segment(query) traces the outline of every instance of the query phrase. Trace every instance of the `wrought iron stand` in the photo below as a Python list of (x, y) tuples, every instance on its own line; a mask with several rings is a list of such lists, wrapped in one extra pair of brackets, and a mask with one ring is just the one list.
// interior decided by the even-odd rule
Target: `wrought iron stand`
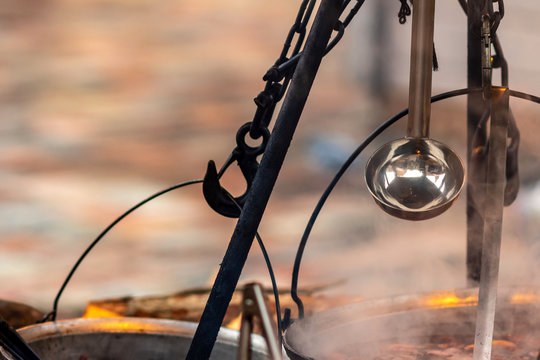
[[(220, 327), (241, 273), (261, 219), (282, 165), (323, 56), (345, 1), (341, 0), (322, 0), (302, 54), (297, 65), (282, 107), (247, 198), (221, 265), (186, 359), (191, 360), (208, 359), (210, 355)], [(487, 148), (487, 132), (484, 112), (490, 105), (481, 92), (469, 92), (467, 106), (467, 161), (468, 165), (467, 190), (467, 278), (471, 285), (477, 285), (480, 278), (485, 212), (487, 172), (485, 152), (480, 156), (475, 156), (477, 148)], [(493, 11), (492, 0), (458, 0), (467, 13), (468, 37), (468, 89), (476, 89), (484, 87), (482, 79), (486, 77), (482, 67), (483, 54), (482, 49), (482, 24), (487, 10)], [(503, 71), (503, 87), (507, 81)]]

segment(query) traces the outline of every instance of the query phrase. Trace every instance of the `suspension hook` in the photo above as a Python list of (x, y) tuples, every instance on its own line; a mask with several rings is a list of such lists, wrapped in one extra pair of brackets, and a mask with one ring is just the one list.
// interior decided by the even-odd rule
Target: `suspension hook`
[[(259, 165), (257, 157), (263, 153), (269, 140), (270, 132), (266, 127), (262, 132), (262, 140), (261, 144), (255, 147), (248, 145), (245, 140), (250, 131), (252, 122), (248, 122), (240, 127), (236, 135), (237, 146), (232, 152), (218, 173), (214, 160), (209, 161), (203, 184), (203, 194), (208, 204), (213, 210), (222, 215), (227, 217), (236, 218), (240, 216), (241, 211), (238, 206), (243, 207), (251, 188), (256, 173)], [(233, 197), (226, 189), (221, 186), (220, 179), (229, 166), (236, 161), (239, 167), (247, 184), (246, 191), (241, 195), (237, 197)]]

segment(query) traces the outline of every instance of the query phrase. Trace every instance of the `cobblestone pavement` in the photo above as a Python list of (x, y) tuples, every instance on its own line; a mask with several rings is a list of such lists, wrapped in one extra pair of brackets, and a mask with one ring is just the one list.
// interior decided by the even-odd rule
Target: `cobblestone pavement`
[[(48, 0), (44, 3), (26, 0), (0, 7), (0, 220), (0, 298), (21, 301), (47, 311), (57, 289), (80, 253), (103, 228), (125, 210), (147, 196), (173, 184), (202, 177), (209, 158), (221, 164), (233, 147), (236, 128), (253, 117), (255, 107), (252, 100), (263, 87), (261, 77), (279, 54), (283, 40), (296, 13), (297, 2), (288, 0), (262, 1), (234, 0), (223, 2), (198, 1)], [(385, 216), (366, 195), (362, 167), (374, 144), (350, 171), (331, 197), (314, 229), (302, 269), (301, 284), (332, 284), (327, 293), (345, 293), (365, 298), (416, 291), (465, 286), (464, 197), (442, 217), (421, 223), (408, 223)], [(160, 294), (212, 283), (235, 223), (212, 213), (203, 200), (199, 184), (169, 194), (145, 206), (122, 222), (97, 246), (75, 275), (60, 305), (64, 316), (78, 315), (88, 300), (127, 295)], [(351, 40), (344, 40), (324, 62), (260, 230), (273, 260), (279, 284), (288, 288), (295, 249), (310, 213), (336, 168), (375, 125), (406, 105), (406, 89), (395, 89), (385, 104), (378, 101), (351, 76), (348, 49)], [(539, 255), (535, 229), (538, 212), (530, 202), (521, 200), (507, 211), (502, 277), (508, 284), (531, 279)], [(452, 121), (464, 117), (464, 101), (458, 100), (435, 106), (433, 114), (443, 120), (434, 124), (433, 133), (464, 153), (464, 121)], [(533, 199), (537, 164), (535, 139), (523, 135), (527, 199)], [(269, 283), (260, 251), (253, 247), (241, 281), (254, 280)], [(526, 129), (537, 127), (538, 110), (524, 103), (513, 109)], [(236, 194), (244, 189), (239, 172), (232, 168), (223, 181)], [(402, 127), (390, 130), (385, 139), (402, 136)]]

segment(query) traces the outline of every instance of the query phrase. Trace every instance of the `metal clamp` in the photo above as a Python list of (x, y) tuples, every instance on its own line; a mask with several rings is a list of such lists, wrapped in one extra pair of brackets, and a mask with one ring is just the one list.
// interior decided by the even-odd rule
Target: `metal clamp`
[(261, 325), (269, 354), (269, 358), (273, 360), (282, 360), (280, 346), (273, 328), (269, 312), (266, 304), (261, 285), (257, 283), (248, 283), (243, 290), (243, 297), (242, 306), (243, 310), (240, 333), (238, 355), (237, 360), (247, 360), (251, 359), (251, 335), (253, 331), (254, 319), (258, 316)]
[(490, 19), (488, 15), (484, 15), (482, 19), (482, 28), (481, 32), (482, 40), (482, 60), (482, 80), (483, 96), (484, 100), (491, 99), (492, 73), (492, 68), (491, 45), (491, 36)]

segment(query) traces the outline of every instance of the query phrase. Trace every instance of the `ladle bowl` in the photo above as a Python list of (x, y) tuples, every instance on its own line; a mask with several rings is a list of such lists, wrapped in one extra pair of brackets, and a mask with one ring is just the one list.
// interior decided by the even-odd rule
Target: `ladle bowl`
[(378, 205), (389, 214), (402, 219), (411, 220), (423, 220), (432, 218), (442, 213), (450, 207), (459, 195), (464, 183), (464, 170), (462, 161), (457, 154), (445, 145), (432, 139), (403, 138), (388, 143), (379, 148), (369, 160), (366, 166), (365, 178), (369, 190)]

